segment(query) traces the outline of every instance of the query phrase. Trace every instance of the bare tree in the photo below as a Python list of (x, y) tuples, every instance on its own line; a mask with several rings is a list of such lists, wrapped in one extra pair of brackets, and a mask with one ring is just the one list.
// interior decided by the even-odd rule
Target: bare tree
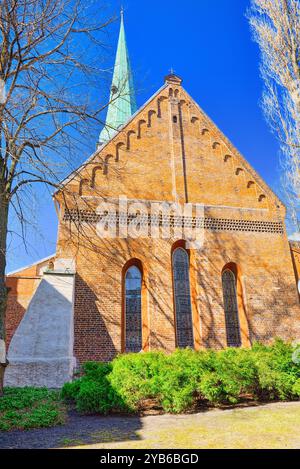
[(87, 84), (95, 77), (96, 69), (90, 59), (89, 52), (91, 42), (101, 46), (100, 36), (112, 18), (107, 21), (99, 20), (102, 7), (98, 2), (89, 2), (85, 0), (2, 0), (0, 6), (0, 260), (0, 396), (3, 391), (4, 370), (6, 365), (5, 332), (5, 312), (7, 300), (7, 293), (5, 282), (9, 212), (14, 210), (21, 224), (21, 229), (26, 216), (24, 212), (25, 191), (39, 183), (58, 188), (58, 181), (65, 175), (67, 166), (78, 148), (84, 148), (91, 131), (91, 125), (95, 124), (99, 125), (99, 113), (103, 109), (90, 99)]
[(299, 0), (252, 0), (251, 8), (248, 13), (249, 20), (255, 39), (259, 45), (261, 53), (261, 73), (264, 83), (264, 89), (262, 103), (263, 110), (267, 121), (280, 143), (285, 197), (290, 215), (294, 226), (300, 231), (300, 4)]

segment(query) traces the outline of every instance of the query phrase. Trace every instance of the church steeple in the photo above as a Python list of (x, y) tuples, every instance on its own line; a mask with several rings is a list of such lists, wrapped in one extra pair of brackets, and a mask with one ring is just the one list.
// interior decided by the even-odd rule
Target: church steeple
[(118, 128), (124, 124), (136, 111), (136, 106), (131, 67), (126, 42), (124, 24), (124, 18), (123, 7), (121, 10), (121, 22), (115, 63), (112, 84), (110, 94), (110, 103), (108, 107), (105, 125), (102, 130), (99, 137), (99, 144), (103, 143), (111, 139), (115, 134)]

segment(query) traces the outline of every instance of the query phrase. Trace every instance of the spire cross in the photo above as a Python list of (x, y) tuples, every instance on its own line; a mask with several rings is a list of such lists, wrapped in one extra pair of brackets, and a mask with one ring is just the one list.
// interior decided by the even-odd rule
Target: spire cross
[[(118, 42), (111, 89), (111, 101), (108, 106), (105, 124), (100, 134), (99, 139), (102, 143), (111, 139), (116, 132), (136, 111), (136, 106), (132, 76), (127, 47), (126, 42), (124, 23), (123, 16), (124, 10), (122, 5), (120, 9), (120, 26)], [(120, 86), (122, 89), (122, 95), (120, 95)]]
[(171, 75), (175, 74), (175, 71), (172, 66), (169, 71)]

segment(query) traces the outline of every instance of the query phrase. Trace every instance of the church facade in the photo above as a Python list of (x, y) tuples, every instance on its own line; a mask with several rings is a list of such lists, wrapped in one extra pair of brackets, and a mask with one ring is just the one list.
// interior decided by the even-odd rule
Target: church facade
[[(26, 270), (7, 276), (7, 283), (10, 288), (7, 316), (10, 346), (9, 356), (20, 368), (29, 334), (31, 342), (47, 342), (47, 336), (57, 334), (56, 347), (65, 341), (66, 368), (61, 367), (60, 383), (71, 377), (74, 367), (88, 360), (109, 361), (120, 353), (160, 350), (171, 352), (178, 347), (206, 348), (249, 347), (256, 341), (267, 343), (277, 337), (287, 340), (300, 339), (300, 310), (297, 284), (299, 273), (299, 246), (289, 244), (285, 226), (285, 207), (276, 195), (183, 88), (181, 78), (172, 73), (166, 77), (163, 86), (137, 111), (122, 19), (117, 55), (106, 125), (102, 131), (97, 151), (79, 168), (66, 179), (53, 197), (60, 214), (56, 254), (30, 268), (35, 271), (26, 277)], [(182, 208), (188, 207), (190, 211), (177, 216), (171, 211), (168, 218), (169, 236), (163, 236), (164, 218), (160, 211), (155, 217), (155, 236), (153, 236), (150, 209), (157, 203)], [(38, 327), (29, 329), (37, 316), (40, 322), (53, 311), (53, 298), (58, 290), (60, 297), (55, 304), (64, 311), (41, 337)], [(177, 227), (200, 227), (201, 243), (193, 241), (188, 236), (178, 235)], [(16, 373), (11, 372), (8, 383), (16, 383)], [(105, 218), (107, 223), (99, 235), (99, 225)], [(60, 282), (71, 278), (67, 287), (60, 287)], [(34, 353), (32, 348), (30, 362), (34, 368)], [(47, 354), (44, 347), (45, 359), (40, 367), (46, 366)], [(40, 288), (42, 281), (49, 286)], [(68, 324), (68, 331), (60, 332)], [(36, 376), (34, 383), (41, 383)]]

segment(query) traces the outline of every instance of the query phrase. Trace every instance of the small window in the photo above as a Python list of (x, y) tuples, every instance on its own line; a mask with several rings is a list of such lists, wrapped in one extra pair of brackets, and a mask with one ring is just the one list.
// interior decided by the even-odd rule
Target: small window
[(227, 345), (230, 347), (241, 347), (241, 340), (239, 318), (238, 305), (237, 301), (236, 280), (236, 276), (230, 269), (226, 269), (222, 275), (222, 279), (223, 293), (224, 303), (225, 321), (226, 327)]
[(142, 275), (137, 266), (131, 266), (127, 271), (125, 277), (125, 352), (140, 352), (142, 348), (142, 333), (141, 300)]
[(173, 276), (174, 292), (175, 314), (176, 324), (177, 346), (178, 348), (194, 347), (192, 315), (190, 291), (189, 266), (189, 256), (185, 249), (181, 248), (177, 248), (173, 253), (172, 259), (173, 263)]
[(173, 115), (173, 123), (177, 123), (177, 116), (175, 115)]

